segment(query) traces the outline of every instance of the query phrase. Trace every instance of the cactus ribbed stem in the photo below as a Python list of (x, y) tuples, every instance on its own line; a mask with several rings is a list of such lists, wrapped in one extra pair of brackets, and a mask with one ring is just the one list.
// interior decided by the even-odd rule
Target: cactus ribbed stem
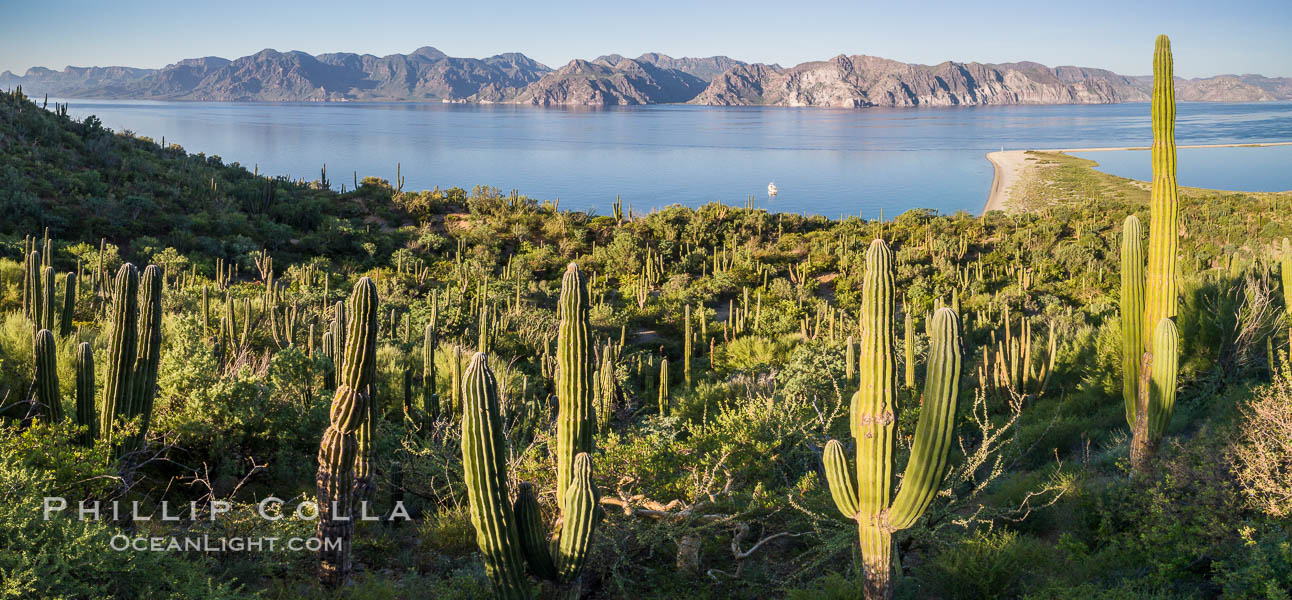
[(56, 299), (55, 274), (52, 267), (46, 266), (41, 269), (42, 288), (41, 303), (41, 318), (37, 323), (37, 328), (53, 331), (55, 327), (55, 311)]
[(65, 277), (64, 290), (64, 300), (59, 322), (59, 336), (65, 338), (70, 335), (72, 331), (75, 311), (77, 284), (77, 277), (75, 272), (68, 272)]
[(425, 325), (422, 350), (422, 391), (423, 411), (427, 418), (433, 419), (438, 417), (440, 409), (436, 385), (435, 354), (438, 343), (436, 328), (436, 313), (434, 307), (432, 311), (431, 322)]
[(504, 599), (526, 599), (531, 596), (524, 574), (524, 560), (514, 512), (508, 500), (505, 457), (506, 453), (495, 380), (484, 354), (476, 352), (463, 377), (462, 459), (471, 518), (476, 532), (476, 538), (497, 597)]
[(658, 403), (659, 411), (661, 416), (668, 416), (670, 412), (670, 405), (671, 403), (669, 391), (669, 362), (667, 358), (661, 360), (660, 367), (658, 391)]
[(103, 394), (100, 438), (112, 440), (112, 428), (125, 416), (123, 412), (129, 404), (132, 391), (132, 375), (137, 355), (138, 299), (139, 273), (131, 263), (125, 263), (120, 268), (116, 276), (113, 287), (112, 327), (108, 345), (107, 372)]
[(140, 307), (138, 332), (137, 357), (131, 377), (131, 400), (125, 416), (129, 419), (139, 418), (139, 429), (130, 445), (132, 450), (142, 447), (150, 423), (153, 404), (155, 397), (161, 346), (162, 299), (163, 275), (158, 265), (149, 265), (144, 271), (140, 281), (139, 293)]
[(349, 572), (355, 500), (354, 476), (359, 430), (369, 413), (369, 391), (376, 361), (378, 309), (377, 288), (370, 278), (364, 277), (355, 286), (350, 299), (354, 318), (350, 321), (344, 358), (338, 370), (339, 380), (330, 411), (330, 423), (320, 444), (319, 465), (316, 481), (319, 506), (318, 537), (325, 541), (332, 540), (335, 546), (325, 543), (320, 551), (319, 579), (325, 586), (336, 587), (345, 582)]
[(86, 431), (80, 436), (80, 444), (87, 446), (92, 445), (98, 432), (94, 398), (95, 386), (95, 377), (93, 353), (91, 344), (87, 342), (81, 342), (77, 348), (75, 367), (76, 377), (76, 424), (85, 427)]
[(1143, 342), (1147, 352), (1157, 323), (1162, 319), (1175, 317), (1177, 313), (1178, 277), (1177, 255), (1179, 238), (1178, 229), (1179, 212), (1176, 184), (1176, 147), (1174, 135), (1175, 111), (1172, 58), (1169, 39), (1164, 34), (1157, 37), (1154, 58), (1154, 83), (1151, 107), (1153, 137), (1148, 260)]
[(1134, 214), (1127, 216), (1124, 222), (1121, 246), (1121, 323), (1123, 342), (1123, 394), (1127, 422), (1133, 429), (1135, 422), (1137, 384), (1143, 345), (1141, 340), (1145, 285), (1144, 274), (1144, 261), (1141, 224)]
[(905, 387), (909, 389), (914, 389), (916, 385), (915, 368), (914, 333), (913, 317), (911, 312), (907, 309), (904, 316), (904, 338), (903, 336), (905, 365), (904, 366), (904, 379)]
[(40, 406), (40, 414), (51, 423), (57, 423), (63, 420), (63, 414), (57, 369), (56, 352), (56, 345), (53, 334), (47, 329), (42, 329), (35, 334), (33, 342), (34, 361), (35, 398)]
[(893, 481), (892, 464), (894, 441), (896, 387), (894, 317), (895, 310), (893, 253), (883, 240), (877, 239), (870, 246), (865, 256), (866, 272), (863, 278), (862, 293), (860, 349), (860, 385), (852, 399), (850, 418), (851, 431), (857, 443), (859, 509), (863, 515), (874, 515), (890, 506)]
[(573, 462), (578, 453), (592, 453), (595, 428), (592, 392), (593, 359), (590, 346), (589, 301), (585, 278), (575, 263), (570, 263), (563, 277), (559, 308), (560, 324), (558, 329), (556, 388), (558, 400), (557, 437), (557, 498), (564, 498), (566, 489), (571, 479)]

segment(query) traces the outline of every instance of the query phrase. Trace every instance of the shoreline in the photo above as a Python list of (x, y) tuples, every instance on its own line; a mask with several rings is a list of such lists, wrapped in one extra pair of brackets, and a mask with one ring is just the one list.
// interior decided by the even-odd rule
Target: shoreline
[[(1026, 166), (1027, 152), (1059, 153), (1115, 151), (1138, 151), (1151, 150), (1150, 146), (1122, 147), (1071, 148), (1055, 149), (1008, 150), (988, 152), (985, 157), (993, 164), (994, 174), (987, 200), (980, 216), (995, 210), (1008, 211), (1007, 204), (1010, 198), (1010, 192), (1021, 176)], [(1264, 142), (1259, 143), (1206, 144), (1194, 145), (1178, 145), (1176, 149), (1193, 148), (1259, 147), (1290, 146), (1292, 142)]]

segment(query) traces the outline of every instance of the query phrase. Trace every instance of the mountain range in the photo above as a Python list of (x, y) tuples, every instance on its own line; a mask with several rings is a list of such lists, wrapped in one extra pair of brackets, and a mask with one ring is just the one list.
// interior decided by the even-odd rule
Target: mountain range
[[(232, 60), (216, 57), (186, 59), (156, 70), (124, 67), (67, 67), (62, 72), (35, 66), (20, 76), (7, 71), (0, 73), (0, 87), (22, 86), (29, 95), (47, 94), (67, 98), (147, 99), (215, 101), (429, 101), (585, 106), (673, 103), (738, 106), (841, 107), (1107, 103), (1147, 101), (1151, 88), (1151, 76), (1125, 76), (1101, 69), (1068, 66), (1050, 67), (1032, 62), (994, 64), (950, 61), (934, 65), (914, 64), (865, 55), (842, 56), (792, 66), (744, 62), (724, 56), (694, 58), (648, 53), (632, 59), (614, 53), (591, 60), (576, 59), (556, 70), (519, 53), (505, 53), (479, 59), (451, 57), (433, 47), (422, 47), (410, 53), (378, 57), (370, 54), (282, 52), (270, 49)], [(1271, 78), (1258, 75), (1223, 75), (1175, 81), (1178, 101), (1267, 101), (1292, 99), (1292, 78)]]

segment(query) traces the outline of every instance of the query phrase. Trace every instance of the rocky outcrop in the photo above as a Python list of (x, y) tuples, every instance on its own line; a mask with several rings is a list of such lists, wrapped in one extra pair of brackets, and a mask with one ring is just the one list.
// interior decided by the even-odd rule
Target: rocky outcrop
[[(676, 58), (660, 53), (645, 53), (634, 59), (640, 63), (650, 64), (661, 68), (677, 70), (694, 76), (706, 82), (710, 81), (717, 76), (735, 67), (747, 64), (742, 61), (732, 59), (726, 56), (696, 57), (688, 57)], [(602, 56), (593, 61), (613, 65), (626, 58), (616, 54)]]
[(812, 107), (934, 106), (1009, 104), (1047, 104), (1102, 103), (1147, 100), (1147, 95), (1130, 79), (1104, 70), (1061, 67), (1052, 69), (1036, 63), (987, 64), (947, 62), (930, 66), (904, 63), (878, 57), (839, 55), (830, 60), (805, 63), (786, 69), (757, 65), (738, 66), (715, 79), (692, 103), (716, 105), (766, 105)]
[[(348, 53), (311, 54), (268, 50), (233, 60), (216, 57), (187, 59), (157, 70), (122, 67), (68, 67), (61, 72), (35, 66), (20, 77), (8, 71), (0, 73), (0, 87), (22, 86), (29, 95), (48, 94), (59, 97), (136, 98), (227, 101), (434, 101), (592, 106), (689, 102), (725, 106), (765, 105), (811, 107), (926, 106), (1103, 103), (1148, 101), (1152, 77), (1120, 75), (1107, 70), (1069, 66), (1049, 67), (1032, 61), (1000, 64), (946, 62), (935, 65), (910, 64), (872, 56), (840, 56), (784, 68), (778, 65), (748, 64), (724, 56), (675, 58), (659, 53), (646, 53), (632, 60), (613, 53), (590, 61), (576, 60), (556, 71), (519, 53), (505, 53), (480, 59), (452, 57), (430, 46), (409, 53), (384, 56)], [(1292, 78), (1270, 78), (1257, 75), (1224, 75), (1176, 81), (1177, 100), (1234, 102), (1292, 100)]]
[(551, 69), (516, 52), (479, 59), (450, 57), (434, 48), (423, 47), (409, 54), (382, 56), (336, 53), (314, 56), (301, 52), (280, 52), (270, 49), (234, 60), (212, 57), (185, 60), (157, 70), (112, 67), (87, 69), (70, 67), (61, 73), (39, 68), (30, 69), (26, 76), (0, 75), (0, 84), (24, 85), (30, 93), (47, 93), (66, 97), (143, 98), (218, 101), (310, 101), (389, 100), (499, 101), (512, 98)]
[(539, 105), (584, 106), (631, 105), (687, 102), (706, 87), (703, 80), (682, 71), (658, 67), (652, 64), (616, 56), (600, 58), (592, 62), (576, 59), (560, 69), (549, 73), (528, 87), (514, 101), (518, 103)]

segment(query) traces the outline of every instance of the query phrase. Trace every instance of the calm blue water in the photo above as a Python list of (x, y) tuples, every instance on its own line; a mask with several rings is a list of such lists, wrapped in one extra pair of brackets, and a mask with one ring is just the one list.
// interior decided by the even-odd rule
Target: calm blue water
[[(562, 208), (590, 208), (606, 214), (617, 193), (637, 211), (679, 203), (695, 206), (714, 201), (740, 205), (751, 195), (756, 205), (776, 211), (875, 217), (882, 208), (889, 216), (914, 207), (980, 212), (994, 174), (985, 152), (1002, 149), (1147, 145), (1151, 140), (1148, 104), (842, 110), (661, 106), (574, 110), (502, 105), (412, 104), (391, 103), (275, 104), (70, 100), (72, 116), (98, 115), (105, 125), (222, 157), (268, 174), (316, 179), (324, 162), (333, 185), (350, 184), (353, 172), (393, 179), (399, 162), (409, 189), (487, 184), (546, 200), (560, 198)], [(1234, 104), (1187, 103), (1178, 106), (1177, 139), (1180, 144), (1292, 141), (1292, 103)], [(1180, 183), (1230, 189), (1292, 188), (1292, 171), (1271, 161), (1225, 160), (1187, 161), (1182, 151)], [(776, 182), (781, 195), (767, 199), (767, 182)], [(1136, 153), (1100, 153), (1099, 161), (1112, 165), (1112, 155)]]
[[(1292, 190), (1292, 146), (1271, 147), (1201, 148), (1182, 148), (1177, 150), (1177, 183), (1184, 186), (1249, 191), (1274, 192)], [(1098, 170), (1129, 178), (1147, 181), (1151, 178), (1150, 152), (1146, 150), (1130, 151), (1107, 151), (1072, 154), (1099, 162)]]

